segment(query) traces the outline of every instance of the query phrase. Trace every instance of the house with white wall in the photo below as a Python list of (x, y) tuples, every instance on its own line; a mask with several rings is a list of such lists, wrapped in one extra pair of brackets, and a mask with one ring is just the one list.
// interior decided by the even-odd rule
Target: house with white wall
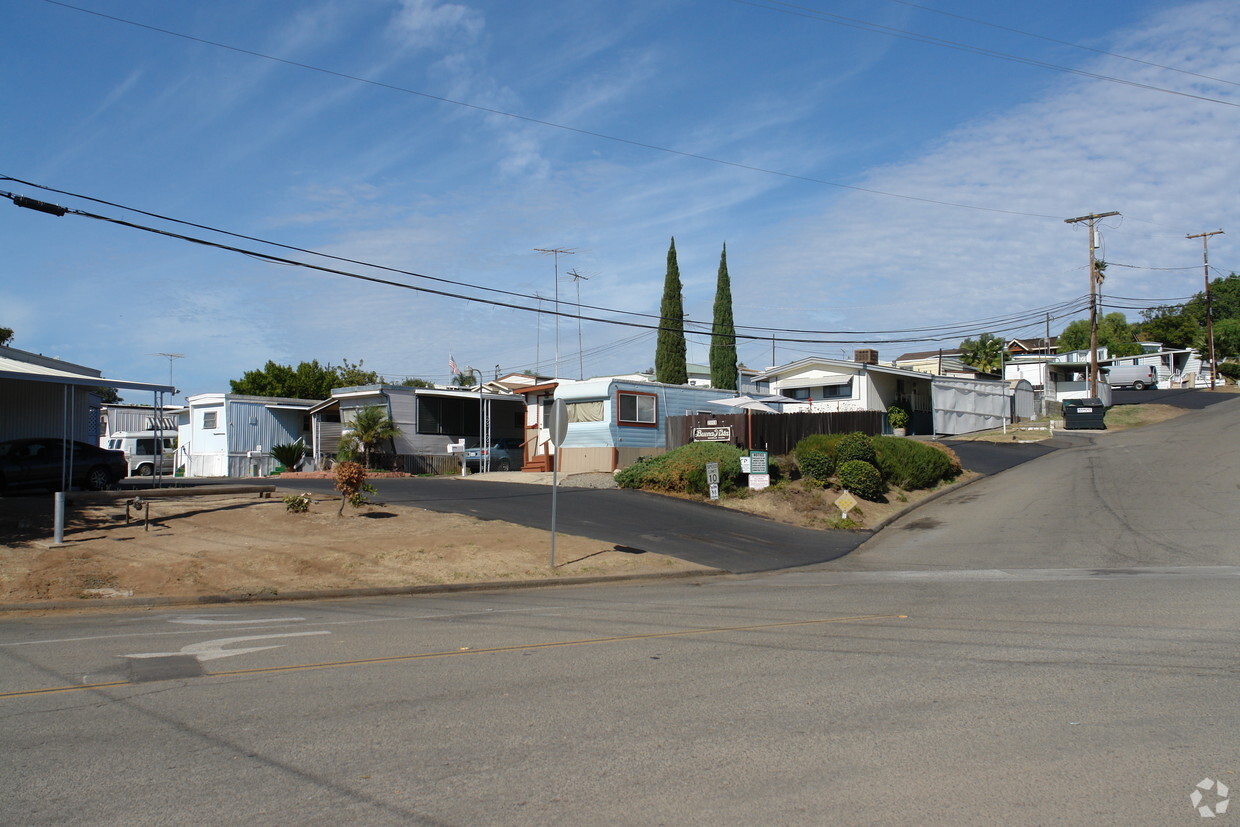
[(522, 389), (527, 401), (525, 430), (526, 458), (524, 470), (550, 470), (555, 451), (549, 428), (551, 406), (555, 400), (564, 400), (568, 418), (567, 435), (560, 450), (559, 471), (566, 473), (597, 471), (611, 472), (629, 465), (639, 457), (663, 453), (667, 447), (667, 422), (669, 417), (704, 413), (733, 414), (737, 409), (718, 400), (730, 398), (735, 392), (691, 385), (672, 385), (624, 377), (603, 377), (582, 381), (559, 381)]
[(272, 446), (300, 441), (310, 446), (310, 409), (318, 403), (314, 400), (253, 396), (223, 393), (205, 393), (188, 397), (186, 406), (177, 412), (178, 432), (177, 466), (189, 477), (233, 477), (266, 476), (276, 464), (269, 454)]

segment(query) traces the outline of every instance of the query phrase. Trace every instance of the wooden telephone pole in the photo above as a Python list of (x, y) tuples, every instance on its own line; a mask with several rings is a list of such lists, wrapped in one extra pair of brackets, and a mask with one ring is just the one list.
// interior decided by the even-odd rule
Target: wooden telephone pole
[(1098, 370), (1097, 347), (1098, 308), (1097, 295), (1100, 278), (1095, 255), (1096, 245), (1095, 223), (1098, 219), (1120, 215), (1116, 210), (1100, 214), (1093, 214), (1064, 220), (1070, 224), (1086, 222), (1088, 226), (1090, 293), (1090, 354), (1089, 385), (1091, 397), (1098, 397)]
[(1201, 238), (1203, 245), (1203, 266), (1205, 286), (1207, 337), (1209, 344), (1209, 354), (1211, 370), (1211, 389), (1215, 388), (1217, 372), (1217, 363), (1214, 344), (1214, 338), (1212, 326), (1212, 310), (1210, 294), (1210, 286), (1208, 256), (1208, 237), (1224, 233), (1221, 229), (1217, 231), (1186, 235), (1187, 239)]

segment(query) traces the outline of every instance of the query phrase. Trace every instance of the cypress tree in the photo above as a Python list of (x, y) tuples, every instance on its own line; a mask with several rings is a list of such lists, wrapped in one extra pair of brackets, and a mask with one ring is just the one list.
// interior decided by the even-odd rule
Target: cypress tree
[(713, 388), (732, 390), (737, 390), (737, 353), (730, 279), (727, 267), (725, 242), (722, 252), (718, 271), (713, 320), (710, 354), (711, 384)]
[(673, 237), (668, 251), (665, 283), (660, 312), (661, 319), (657, 342), (655, 360), (655, 381), (671, 384), (687, 384), (686, 345), (684, 333), (682, 288)]

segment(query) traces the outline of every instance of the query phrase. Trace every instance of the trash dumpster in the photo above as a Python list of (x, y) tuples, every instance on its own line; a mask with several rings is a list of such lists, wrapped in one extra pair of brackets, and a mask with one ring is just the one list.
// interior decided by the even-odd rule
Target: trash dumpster
[(1106, 407), (1102, 400), (1098, 398), (1067, 399), (1063, 403), (1064, 429), (1105, 429), (1104, 419)]

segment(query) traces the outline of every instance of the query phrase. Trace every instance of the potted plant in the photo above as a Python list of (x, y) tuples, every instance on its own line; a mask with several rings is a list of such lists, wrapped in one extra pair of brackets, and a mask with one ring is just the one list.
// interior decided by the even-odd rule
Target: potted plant
[(908, 412), (904, 408), (894, 405), (888, 408), (888, 418), (894, 434), (896, 436), (902, 437), (906, 435), (906, 430), (910, 417)]

